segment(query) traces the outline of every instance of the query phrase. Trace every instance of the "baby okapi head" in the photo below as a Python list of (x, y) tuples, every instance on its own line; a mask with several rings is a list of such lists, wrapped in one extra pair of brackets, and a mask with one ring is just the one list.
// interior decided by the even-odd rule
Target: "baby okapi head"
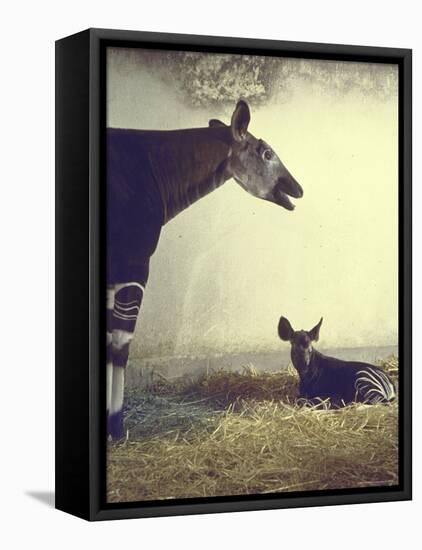
[(291, 345), (291, 356), (294, 367), (299, 371), (306, 368), (311, 362), (313, 350), (312, 342), (319, 340), (319, 333), (323, 318), (321, 318), (318, 324), (309, 331), (301, 330), (295, 332), (287, 318), (281, 316), (278, 326), (279, 337), (284, 341), (290, 341)]

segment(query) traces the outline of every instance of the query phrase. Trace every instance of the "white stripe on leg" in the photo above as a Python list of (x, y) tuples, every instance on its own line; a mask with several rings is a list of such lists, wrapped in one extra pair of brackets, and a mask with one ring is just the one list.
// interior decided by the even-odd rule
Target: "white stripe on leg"
[(107, 331), (106, 336), (107, 353), (106, 374), (106, 409), (108, 413), (110, 410), (112, 392), (113, 370), (113, 366), (111, 353), (112, 337), (112, 332)]
[(115, 292), (115, 290), (113, 286), (107, 288), (106, 297), (106, 309), (113, 310), (114, 306)]
[(107, 358), (106, 371), (106, 409), (108, 414), (110, 410), (112, 398), (113, 378), (113, 364), (111, 358), (112, 333), (111, 318), (112, 313), (114, 309), (115, 295), (115, 289), (113, 285), (107, 287), (106, 294), (106, 309), (108, 310), (107, 315), (109, 316), (108, 321), (109, 326), (107, 328), (106, 339), (106, 343), (108, 350), (109, 357)]
[(111, 411), (110, 410), (112, 398), (113, 378), (113, 366), (112, 362), (108, 362), (106, 366), (106, 404), (107, 412)]
[(128, 345), (131, 341), (133, 338), (134, 334), (135, 333), (124, 330), (118, 329), (114, 329), (112, 335), (112, 343), (115, 349), (120, 350), (126, 345)]
[(108, 346), (112, 344), (112, 332), (108, 332), (107, 330), (106, 337), (106, 345)]
[(110, 407), (109, 413), (113, 414), (121, 411), (123, 406), (124, 392), (124, 386), (125, 368), (119, 367), (113, 367), (112, 386), (112, 391)]
[(115, 284), (113, 289), (115, 293), (119, 292), (121, 289), (126, 288), (133, 286), (137, 287), (141, 289), (143, 294), (145, 291), (145, 286), (137, 282), (127, 282), (129, 283)]

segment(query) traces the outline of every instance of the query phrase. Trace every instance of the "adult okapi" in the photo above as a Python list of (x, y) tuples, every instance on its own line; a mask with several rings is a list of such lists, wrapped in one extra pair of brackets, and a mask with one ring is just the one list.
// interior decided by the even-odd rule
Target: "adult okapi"
[(123, 436), (123, 416), (122, 412), (125, 368), (127, 363), (129, 350), (149, 273), (149, 261), (156, 248), (163, 225), (192, 204), (232, 178), (252, 195), (293, 211), (294, 207), (288, 196), (299, 198), (303, 195), (302, 189), (267, 143), (247, 132), (251, 114), (247, 103), (241, 99), (237, 104), (229, 126), (218, 120), (209, 120), (209, 127), (168, 131), (153, 131), (118, 129), (107, 129), (107, 397), (108, 433), (114, 440)]

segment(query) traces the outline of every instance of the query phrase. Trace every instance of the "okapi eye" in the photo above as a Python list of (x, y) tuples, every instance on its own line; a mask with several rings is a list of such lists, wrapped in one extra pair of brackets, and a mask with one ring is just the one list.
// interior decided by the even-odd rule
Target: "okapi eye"
[(263, 158), (266, 160), (271, 160), (273, 156), (273, 154), (271, 150), (268, 149), (263, 152)]

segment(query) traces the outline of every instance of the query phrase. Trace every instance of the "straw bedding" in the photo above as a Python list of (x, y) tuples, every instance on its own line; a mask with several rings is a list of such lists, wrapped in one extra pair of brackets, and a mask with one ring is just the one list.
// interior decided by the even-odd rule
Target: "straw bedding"
[[(354, 404), (339, 410), (331, 410), (322, 404), (319, 408), (298, 406), (295, 402), (298, 379), (292, 367), (276, 373), (257, 372), (250, 364), (241, 373), (222, 371), (212, 373), (195, 380), (184, 378), (172, 381), (159, 380), (143, 394), (130, 393), (126, 397), (126, 426), (129, 434), (124, 442), (109, 444), (107, 476), (108, 502), (120, 502), (214, 496), (393, 485), (398, 484), (398, 404), (369, 406)], [(381, 364), (395, 379), (398, 372), (398, 358), (390, 357)]]

